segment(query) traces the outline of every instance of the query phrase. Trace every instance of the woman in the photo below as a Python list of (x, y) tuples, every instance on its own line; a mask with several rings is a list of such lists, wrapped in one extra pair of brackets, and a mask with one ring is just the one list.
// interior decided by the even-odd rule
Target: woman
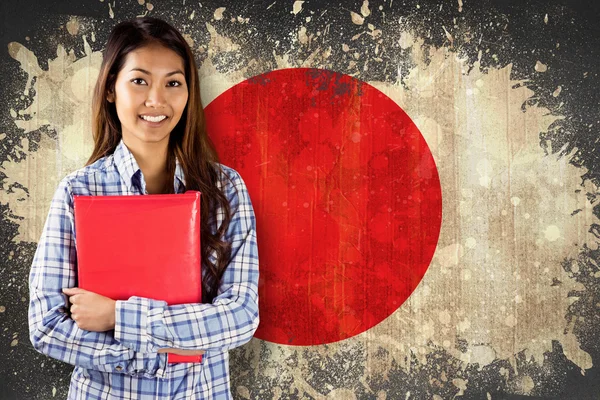
[[(46, 355), (74, 365), (68, 399), (156, 399), (230, 399), (228, 350), (248, 342), (258, 326), (258, 258), (253, 208), (244, 182), (236, 171), (218, 163), (216, 152), (205, 131), (196, 65), (191, 50), (180, 33), (164, 21), (146, 17), (118, 24), (110, 34), (93, 97), (93, 132), (95, 147), (86, 166), (66, 176), (56, 190), (31, 269), (29, 318), (30, 338), (35, 348)], [(116, 301), (77, 287), (75, 234), (73, 212), (73, 195), (141, 195), (159, 193), (182, 193), (188, 190), (202, 191), (201, 216), (203, 303), (169, 306), (162, 301), (134, 296), (125, 301)], [(167, 364), (167, 352), (189, 355), (203, 354), (202, 363)]]

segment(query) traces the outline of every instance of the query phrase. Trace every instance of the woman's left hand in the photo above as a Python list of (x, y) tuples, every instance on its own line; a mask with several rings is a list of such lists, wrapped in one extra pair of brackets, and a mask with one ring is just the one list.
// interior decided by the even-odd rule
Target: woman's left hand
[(103, 332), (109, 330), (114, 329), (115, 325), (115, 313), (116, 301), (102, 295), (79, 288), (71, 288), (63, 289), (63, 293), (69, 296), (71, 318), (75, 321), (79, 328), (90, 331), (99, 332)]

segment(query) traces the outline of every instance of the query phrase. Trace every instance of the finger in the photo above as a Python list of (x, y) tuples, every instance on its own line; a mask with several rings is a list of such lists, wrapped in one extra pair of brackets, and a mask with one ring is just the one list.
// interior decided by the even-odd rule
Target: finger
[(78, 302), (81, 295), (82, 294), (75, 294), (77, 295), (73, 295), (68, 298), (69, 303), (74, 304), (76, 304)]
[(63, 293), (64, 293), (70, 296), (72, 295), (85, 293), (86, 291), (86, 290), (76, 287), (72, 288), (64, 288), (62, 289)]

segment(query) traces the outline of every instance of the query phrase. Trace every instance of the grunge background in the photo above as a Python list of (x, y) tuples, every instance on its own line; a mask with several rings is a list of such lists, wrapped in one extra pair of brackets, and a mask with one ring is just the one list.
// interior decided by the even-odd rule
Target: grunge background
[(27, 324), (28, 272), (55, 187), (63, 176), (84, 165), (92, 146), (89, 113), (91, 94), (107, 35), (116, 22), (144, 14), (165, 18), (185, 33), (197, 57), (205, 106), (227, 89), (249, 77), (283, 67), (318, 67), (350, 75), (377, 87), (402, 107), (418, 126), (434, 155), (442, 184), (444, 213), (439, 244), (428, 272), (410, 299), (386, 320), (365, 333), (337, 343), (308, 347), (283, 346), (256, 339), (231, 353), (232, 390), (239, 399), (444, 399), (448, 398), (493, 399), (526, 396), (563, 399), (599, 398), (600, 389), (597, 365), (600, 359), (599, 206), (600, 163), (598, 137), (600, 93), (598, 70), (600, 58), (599, 5), (591, 2), (541, 1), (348, 1), (332, 2), (268, 0), (251, 2), (170, 0), (108, 1), (24, 0), (19, 3), (0, 3), (0, 230), (0, 399), (65, 399), (71, 367), (36, 353), (29, 342)]

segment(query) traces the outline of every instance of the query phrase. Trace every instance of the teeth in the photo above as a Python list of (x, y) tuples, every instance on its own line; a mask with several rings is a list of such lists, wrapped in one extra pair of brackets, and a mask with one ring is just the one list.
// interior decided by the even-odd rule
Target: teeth
[(152, 122), (159, 122), (165, 119), (167, 117), (163, 115), (163, 116), (152, 117), (150, 116), (141, 116), (143, 119)]

